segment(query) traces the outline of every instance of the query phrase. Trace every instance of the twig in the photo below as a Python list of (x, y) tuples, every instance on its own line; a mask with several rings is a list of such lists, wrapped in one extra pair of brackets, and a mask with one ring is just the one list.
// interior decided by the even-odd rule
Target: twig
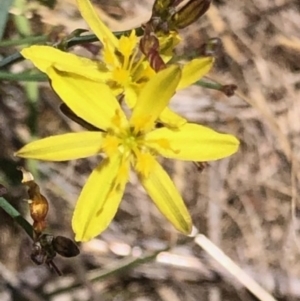
[(0, 42), (0, 47), (6, 47), (17, 46), (27, 44), (45, 43), (47, 41), (48, 37), (49, 36), (43, 35), (41, 36), (35, 36), (27, 37), (20, 39), (8, 40), (4, 40)]
[[(157, 251), (148, 255), (143, 256), (136, 258), (126, 258), (104, 268), (100, 270), (88, 272), (86, 275), (86, 279), (90, 282), (102, 281), (109, 278), (109, 277), (118, 275), (123, 273), (129, 270), (142, 264), (146, 263), (155, 259), (159, 253), (167, 251), (169, 249), (162, 249), (164, 250)], [(73, 282), (70, 286), (61, 288), (54, 291), (46, 295), (50, 298), (55, 295), (63, 293), (72, 289), (80, 287), (82, 284), (78, 282)]]
[(221, 265), (257, 298), (262, 301), (276, 301), (276, 299), (271, 295), (252, 278), (247, 274), (234, 262), (220, 249), (214, 244), (203, 234), (198, 234), (195, 238), (195, 243), (205, 250), (208, 254), (212, 257)]

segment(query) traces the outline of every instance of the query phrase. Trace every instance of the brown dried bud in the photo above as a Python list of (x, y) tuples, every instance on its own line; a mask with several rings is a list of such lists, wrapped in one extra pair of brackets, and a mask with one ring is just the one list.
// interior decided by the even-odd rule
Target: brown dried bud
[(64, 257), (72, 257), (77, 256), (80, 252), (78, 247), (75, 242), (68, 238), (63, 236), (57, 236), (53, 239), (52, 243), (54, 250), (59, 254)]
[(46, 227), (46, 221), (44, 220), (42, 221), (34, 221), (33, 224), (34, 233), (37, 238), (45, 229)]
[(182, 29), (188, 26), (194, 22), (198, 20), (198, 18), (202, 16), (208, 9), (210, 5), (211, 1), (212, 0), (190, 0), (190, 1), (171, 17), (171, 25), (172, 29), (173, 27), (177, 29)]
[(31, 253), (30, 257), (33, 262), (38, 265), (45, 263), (45, 255), (39, 242), (35, 242), (32, 247)]
[(140, 39), (140, 49), (145, 56), (147, 56), (151, 51), (156, 50), (156, 52), (159, 48), (159, 42), (157, 38), (154, 34), (145, 32), (144, 36)]
[(49, 207), (47, 199), (43, 196), (40, 192), (39, 186), (34, 182), (34, 179), (31, 173), (25, 170), (24, 168), (20, 167), (19, 170), (21, 170), (23, 174), (22, 184), (23, 183), (30, 188), (28, 190), (29, 199), (28, 204), (29, 202), (29, 207), (31, 218), (34, 220), (33, 227), (36, 234), (40, 233), (46, 228), (46, 224), (45, 219), (47, 215)]
[(47, 257), (46, 262), (53, 259), (56, 255), (56, 252), (53, 245), (54, 235), (45, 233), (41, 235), (36, 242), (40, 244), (42, 248), (42, 250), (46, 256)]
[(39, 187), (34, 181), (30, 186), (28, 192), (30, 198), (29, 202), (30, 214), (33, 220), (38, 222), (42, 221), (46, 218), (48, 211), (49, 206), (48, 203), (47, 199), (41, 194), (40, 195)]
[(153, 67), (151, 68), (157, 72), (166, 68), (166, 65), (160, 56), (158, 51), (152, 50), (154, 51), (150, 51), (147, 57), (151, 67)]
[(165, 68), (166, 66), (164, 62), (160, 56), (159, 50), (160, 44), (159, 46), (159, 41), (152, 31), (152, 30), (151, 26), (147, 25), (145, 29), (144, 34), (140, 41), (140, 49), (142, 53), (146, 56), (149, 62), (151, 67), (157, 72)]
[(226, 96), (230, 97), (234, 95), (235, 93), (236, 88), (237, 90), (237, 86), (234, 84), (229, 84), (227, 85), (223, 85), (221, 89), (219, 90), (222, 91)]

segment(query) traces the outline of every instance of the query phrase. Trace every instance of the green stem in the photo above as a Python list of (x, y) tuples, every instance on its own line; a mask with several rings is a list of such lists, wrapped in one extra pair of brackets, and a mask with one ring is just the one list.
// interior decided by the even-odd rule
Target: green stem
[(13, 0), (2, 0), (0, 3), (1, 3), (0, 16), (0, 40), (2, 40), (3, 36), (7, 21), (9, 14), (9, 10), (10, 8), (13, 4)]
[(206, 88), (216, 90), (221, 92), (227, 96), (228, 97), (230, 97), (234, 95), (237, 88), (238, 87), (234, 84), (229, 84), (223, 85), (215, 81), (209, 80), (211, 81), (207, 81), (202, 79), (198, 81), (193, 85), (198, 85), (203, 87)]
[[(65, 48), (67, 49), (77, 45), (88, 43), (98, 42), (100, 40), (93, 34), (89, 34), (91, 35), (85, 35), (77, 37), (73, 37), (69, 40), (67, 40)], [(20, 61), (25, 60), (19, 52), (11, 55), (5, 58), (1, 61), (0, 62), (0, 69), (8, 66)], [(127, 35), (128, 36), (130, 34), (131, 30), (125, 30), (127, 31), (122, 31), (114, 32), (115, 36), (119, 38), (123, 35)], [(137, 28), (135, 28), (136, 34), (140, 37), (143, 33), (143, 29), (140, 27)], [(47, 36), (45, 36), (45, 41), (43, 42), (47, 42)]]
[(12, 55), (6, 57), (0, 61), (0, 69), (6, 67), (10, 65), (18, 62), (24, 60), (24, 59), (20, 53), (18, 51), (17, 53), (13, 53)]
[[(18, 223), (24, 230), (30, 238), (34, 241), (34, 231), (32, 226), (27, 220), (23, 218), (19, 212), (4, 198), (0, 196), (0, 207)], [(50, 268), (51, 268), (60, 276), (62, 275), (60, 271), (56, 266), (53, 260), (51, 260), (47, 263)], [(3, 188), (3, 187), (0, 183), (0, 188), (4, 189)]]
[(39, 73), (31, 74), (27, 72), (17, 73), (17, 74), (6, 72), (0, 71), (0, 80), (20, 81), (33, 82), (42, 82), (47, 80), (48, 78), (45, 74), (41, 73)]
[(25, 231), (32, 240), (33, 238), (33, 229), (29, 222), (23, 218), (19, 212), (4, 198), (2, 197), (0, 197), (0, 207), (16, 221)]
[(202, 79), (198, 81), (193, 85), (197, 85), (205, 88), (221, 91), (223, 86), (223, 85), (220, 84), (216, 82), (209, 82)]
[[(109, 278), (109, 277), (119, 275), (142, 264), (149, 262), (155, 259), (159, 253), (163, 252), (168, 250), (168, 248), (162, 250), (154, 252), (154, 253), (137, 258), (125, 258), (121, 260), (109, 267), (99, 270), (95, 271), (91, 271), (86, 274), (86, 278), (91, 282), (102, 281)], [(55, 290), (51, 293), (47, 294), (48, 298), (58, 294), (60, 294), (82, 286), (82, 283), (75, 282), (75, 283), (70, 284), (70, 286)]]
[(21, 39), (11, 40), (4, 40), (0, 42), (0, 47), (4, 47), (17, 46), (27, 44), (31, 45), (32, 44), (40, 43), (44, 43), (48, 40), (48, 36), (34, 36), (30, 37), (26, 37)]

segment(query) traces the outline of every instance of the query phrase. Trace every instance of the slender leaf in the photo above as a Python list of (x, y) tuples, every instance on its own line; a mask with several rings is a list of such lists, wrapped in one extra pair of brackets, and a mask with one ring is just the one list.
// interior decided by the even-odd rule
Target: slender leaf
[(25, 231), (29, 236), (30, 237), (33, 239), (33, 229), (29, 222), (27, 222), (15, 208), (4, 198), (2, 197), (0, 197), (0, 207), (16, 221)]
[(0, 18), (0, 41), (1, 41), (3, 36), (7, 20), (8, 16), (9, 10), (13, 3), (13, 0), (1, 0)]
[(8, 40), (4, 40), (0, 42), (0, 47), (18, 46), (21, 45), (28, 44), (30, 45), (38, 43), (44, 43), (47, 41), (48, 37), (47, 35), (43, 35), (41, 36), (35, 36), (27, 37), (19, 39)]
[(29, 82), (31, 81), (35, 82), (40, 81), (45, 81), (49, 78), (44, 74), (39, 72), (40, 73), (31, 73), (27, 72), (17, 73), (12, 73), (8, 72), (0, 71), (0, 80), (20, 81), (25, 81)]

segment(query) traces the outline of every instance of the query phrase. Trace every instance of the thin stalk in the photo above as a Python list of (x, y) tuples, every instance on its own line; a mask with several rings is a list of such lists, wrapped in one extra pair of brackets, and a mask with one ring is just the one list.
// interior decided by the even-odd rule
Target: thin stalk
[(27, 37), (19, 39), (11, 40), (6, 40), (0, 41), (0, 47), (6, 47), (17, 46), (21, 45), (28, 44), (44, 43), (48, 40), (48, 36), (44, 35), (42, 36), (37, 36)]
[(19, 212), (3, 197), (0, 197), (0, 207), (17, 222), (25, 231), (32, 240), (33, 238), (33, 228), (29, 222), (23, 218)]
[[(65, 48), (68, 49), (72, 47), (77, 45), (89, 43), (97, 42), (100, 40), (93, 34), (89, 34), (91, 35), (86, 35), (73, 37), (66, 41), (65, 44)], [(0, 69), (3, 68), (7, 67), (17, 62), (24, 60), (23, 56), (18, 52), (7, 57), (0, 61)], [(122, 31), (114, 32), (115, 36), (119, 38), (123, 35), (129, 35), (131, 31), (132, 30), (125, 30), (127, 31)], [(143, 29), (140, 27), (137, 28), (135, 28), (136, 34), (140, 37), (143, 33)], [(44, 43), (48, 42), (47, 41), (47, 36), (43, 36), (45, 37)], [(36, 43), (42, 43), (44, 42), (40, 41)]]
[(35, 82), (40, 82), (47, 81), (48, 78), (45, 74), (41, 73), (37, 73), (31, 74), (27, 72), (17, 73), (16, 74), (2, 71), (0, 71), (0, 80), (18, 81)]

